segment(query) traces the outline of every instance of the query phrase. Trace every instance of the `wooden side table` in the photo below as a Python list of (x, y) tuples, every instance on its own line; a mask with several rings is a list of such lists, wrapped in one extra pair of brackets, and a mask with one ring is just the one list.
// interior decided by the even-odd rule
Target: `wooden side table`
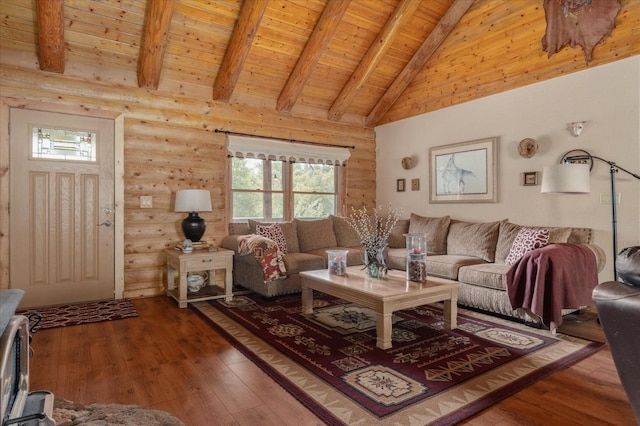
[[(232, 276), (234, 251), (218, 247), (217, 251), (195, 250), (191, 253), (183, 253), (179, 250), (171, 249), (166, 250), (167, 262), (167, 296), (173, 297), (177, 301), (180, 308), (185, 308), (188, 302), (192, 302), (223, 298), (227, 301), (231, 301), (233, 296), (233, 283)], [(207, 285), (197, 292), (189, 294), (187, 286), (187, 273), (205, 270), (209, 276)], [(224, 287), (216, 286), (215, 274), (218, 269), (225, 269), (225, 282)], [(175, 276), (176, 270), (179, 276), (177, 289), (175, 285)]]

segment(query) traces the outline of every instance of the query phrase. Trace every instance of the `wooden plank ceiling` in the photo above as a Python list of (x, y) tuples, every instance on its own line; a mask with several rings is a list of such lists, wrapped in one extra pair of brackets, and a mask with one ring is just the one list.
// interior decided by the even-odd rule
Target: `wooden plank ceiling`
[[(506, 84), (505, 69), (514, 68), (513, 79), (531, 75), (532, 67), (539, 67), (545, 79), (556, 75), (544, 73), (545, 67), (557, 65), (543, 54), (540, 42), (545, 26), (542, 1), (433, 0), (146, 0), (3, 0), (2, 47), (18, 50), (36, 49), (40, 70), (72, 74), (95, 67), (100, 78), (128, 84), (134, 80), (139, 87), (197, 96), (220, 102), (258, 106), (278, 111), (358, 124), (368, 127), (406, 117), (435, 108), (424, 98), (416, 108), (415, 94), (426, 93), (440, 106), (466, 100), (514, 87)], [(456, 67), (478, 68), (476, 95), (456, 93), (456, 87), (440, 95), (450, 97), (448, 101), (439, 100), (424, 75), (437, 69), (455, 84)], [(629, 29), (632, 41), (610, 46), (605, 62), (638, 53), (638, 34)], [(566, 72), (585, 68), (584, 59), (574, 49), (568, 58)], [(631, 12), (627, 8), (622, 14), (638, 23), (638, 7)], [(403, 106), (388, 114), (401, 96)], [(516, 84), (526, 84), (536, 81), (534, 77)], [(482, 81), (493, 84), (493, 88), (482, 87)], [(504, 66), (505, 57), (514, 59)]]

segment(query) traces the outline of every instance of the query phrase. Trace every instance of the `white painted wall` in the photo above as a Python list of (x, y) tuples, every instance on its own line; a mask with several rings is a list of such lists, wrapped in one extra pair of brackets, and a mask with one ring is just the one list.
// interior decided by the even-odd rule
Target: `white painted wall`
[[(595, 230), (594, 242), (607, 252), (607, 266), (600, 276), (601, 281), (612, 280), (612, 225), (611, 204), (600, 204), (600, 194), (610, 195), (610, 180), (609, 165), (597, 161), (591, 175), (591, 193), (586, 195), (540, 194), (540, 186), (522, 186), (522, 172), (537, 171), (541, 177), (543, 166), (558, 162), (566, 151), (583, 148), (593, 154), (614, 162), (636, 174), (640, 173), (640, 55), (630, 58), (499, 94), (377, 127), (377, 203), (381, 206), (392, 205), (403, 208), (405, 218), (412, 212), (427, 216), (449, 215), (460, 220), (490, 221), (508, 218), (511, 222), (526, 225), (591, 227)], [(432, 147), (479, 139), (498, 136), (498, 203), (429, 204), (429, 168), (428, 149)], [(640, 182), (620, 171), (616, 177), (616, 189), (622, 196), (618, 211), (618, 249), (640, 244)], [(534, 157), (527, 159), (518, 155), (518, 143), (525, 138), (536, 139), (540, 148)], [(588, 120), (580, 138), (573, 138), (566, 128), (568, 122)], [(403, 170), (400, 159), (412, 155), (417, 163), (412, 170)], [(406, 178), (407, 192), (396, 192), (396, 179)], [(411, 191), (410, 182), (416, 178), (420, 179), (420, 191)]]

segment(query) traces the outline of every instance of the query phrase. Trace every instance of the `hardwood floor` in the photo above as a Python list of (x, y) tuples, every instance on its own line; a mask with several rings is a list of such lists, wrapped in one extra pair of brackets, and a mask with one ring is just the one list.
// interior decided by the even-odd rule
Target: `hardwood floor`
[[(94, 402), (132, 404), (168, 411), (188, 425), (322, 425), (321, 421), (208, 326), (200, 317), (189, 309), (178, 309), (176, 303), (165, 297), (133, 300), (140, 317), (107, 322), (38, 331), (33, 337), (31, 365), (31, 390), (46, 389), (54, 392), (56, 397), (87, 404)], [(588, 358), (535, 384), (465, 421), (465, 425), (634, 425), (635, 421), (630, 405), (622, 388), (609, 351), (606, 347)]]

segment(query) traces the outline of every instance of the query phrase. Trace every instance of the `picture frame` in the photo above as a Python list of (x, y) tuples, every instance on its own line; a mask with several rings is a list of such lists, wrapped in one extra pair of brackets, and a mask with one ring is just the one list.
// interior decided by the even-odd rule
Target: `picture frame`
[(420, 188), (420, 179), (418, 178), (411, 180), (411, 190), (414, 191), (418, 191)]
[(470, 141), (433, 147), (429, 149), (430, 180), (429, 185), (429, 203), (497, 203), (497, 152), (498, 136)]
[(397, 179), (397, 184), (396, 191), (399, 192), (404, 192), (405, 190), (406, 184), (406, 180), (404, 179)]
[(538, 185), (538, 172), (524, 172), (523, 175), (523, 181), (522, 185), (525, 186), (534, 186)]

